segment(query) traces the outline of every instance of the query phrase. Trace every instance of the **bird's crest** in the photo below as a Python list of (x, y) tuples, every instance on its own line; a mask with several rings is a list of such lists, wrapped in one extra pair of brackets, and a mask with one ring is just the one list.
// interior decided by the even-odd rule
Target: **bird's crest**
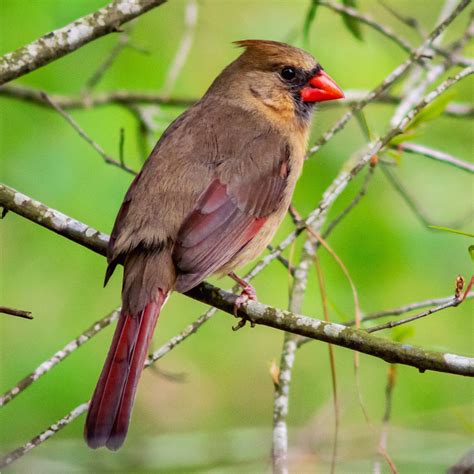
[(268, 40), (261, 40), (249, 39), (247, 40), (241, 40), (233, 42), (237, 47), (246, 49), (245, 50), (244, 54), (263, 59), (270, 59), (274, 58), (283, 62), (288, 61), (288, 63), (293, 64), (310, 69), (315, 66), (315, 61), (313, 57), (302, 49), (280, 42)]

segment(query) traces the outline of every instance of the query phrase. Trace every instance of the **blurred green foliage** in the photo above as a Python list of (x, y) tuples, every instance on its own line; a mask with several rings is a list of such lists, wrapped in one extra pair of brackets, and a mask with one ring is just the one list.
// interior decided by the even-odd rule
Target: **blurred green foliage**
[[(220, 314), (156, 365), (165, 372), (186, 373), (186, 383), (174, 383), (151, 369), (144, 372), (127, 443), (119, 453), (91, 452), (82, 441), (82, 418), (11, 467), (13, 472), (131, 471), (140, 472), (257, 472), (268, 471), (273, 397), (269, 365), (279, 358), (283, 334), (265, 327), (231, 332), (232, 318)], [(0, 315), (1, 339), (1, 389), (5, 390), (119, 303), (121, 279), (118, 271), (106, 289), (102, 289), (105, 259), (11, 213), (1, 224), (1, 304), (32, 311), (33, 322)], [(376, 172), (366, 197), (335, 231), (329, 241), (349, 270), (358, 288), (363, 310), (368, 312), (453, 293), (455, 275), (469, 276), (473, 265), (466, 250), (468, 239), (423, 227), (380, 172)], [(131, 176), (106, 164), (56, 112), (4, 97), (0, 98), (1, 181), (104, 232), (109, 232)], [(472, 382), (460, 377), (434, 373), (419, 374), (413, 368), (399, 367), (388, 450), (401, 472), (441, 473), (468, 449), (473, 433)], [(231, 41), (259, 37), (303, 45), (303, 25), (310, 3), (305, 0), (200, 0), (198, 25), (191, 53), (173, 89), (174, 96), (200, 97), (218, 72), (238, 54)], [(27, 441), (91, 395), (111, 337), (111, 327), (75, 353), (0, 411), (0, 443), (3, 452)], [(293, 378), (289, 419), (291, 445), (299, 457), (293, 472), (327, 472), (332, 436), (331, 385), (326, 345), (318, 342), (306, 345), (298, 355)], [(307, 46), (344, 89), (373, 89), (407, 54), (384, 37), (362, 25), (363, 41), (356, 40), (337, 14), (320, 7), (309, 31)], [(150, 51), (148, 55), (126, 48), (96, 88), (159, 91), (182, 35), (185, 1), (174, 0), (140, 18), (131, 32), (133, 44)], [(473, 232), (468, 222), (462, 228), (452, 224), (472, 213), (472, 183), (470, 175), (421, 157), (403, 154), (396, 172), (435, 224)], [(2, 0), (0, 7), (0, 53), (8, 52), (107, 3), (103, 0)], [(342, 411), (339, 472), (370, 472), (379, 435), (367, 426), (357, 402), (352, 351), (335, 348)], [(293, 203), (303, 215), (311, 211), (344, 162), (365, 143), (366, 139), (355, 121), (306, 163)], [(118, 37), (111, 34), (17, 81), (55, 93), (76, 94), (116, 43)], [(414, 323), (409, 342), (432, 349), (469, 354), (472, 350), (472, 302)], [(137, 170), (142, 162), (134, 117), (120, 106), (74, 111), (71, 115), (111, 155), (118, 156), (120, 127), (125, 128), (125, 160)], [(441, 116), (427, 125), (418, 141), (469, 161), (473, 155), (472, 122)], [(193, 321), (206, 307), (179, 295), (173, 295), (160, 319), (152, 347), (158, 347)], [(360, 374), (365, 404), (376, 427), (383, 414), (387, 364), (362, 355)], [(351, 291), (338, 265), (322, 250), (321, 257), (334, 321), (353, 318)], [(277, 261), (254, 281), (261, 301), (285, 308), (289, 276)], [(416, 18), (427, 31), (434, 25), (443, 0), (391, 0), (391, 6)], [(418, 44), (418, 36), (391, 16), (374, 0), (359, 0), (356, 5)], [(394, 106), (370, 105), (364, 112), (372, 134), (384, 132)], [(311, 270), (304, 314), (322, 317), (315, 270)], [(323, 108), (315, 116), (312, 141), (341, 115), (341, 109)], [(359, 190), (363, 177), (359, 175), (337, 202), (329, 217), (341, 211)], [(447, 32), (445, 41), (454, 40), (464, 29), (468, 16), (465, 11)], [(453, 87), (457, 100), (472, 100), (472, 80)], [(161, 107), (158, 126), (167, 124), (182, 110)], [(291, 223), (285, 221), (274, 242), (291, 230)], [(223, 280), (217, 283), (227, 288), (231, 282)]]

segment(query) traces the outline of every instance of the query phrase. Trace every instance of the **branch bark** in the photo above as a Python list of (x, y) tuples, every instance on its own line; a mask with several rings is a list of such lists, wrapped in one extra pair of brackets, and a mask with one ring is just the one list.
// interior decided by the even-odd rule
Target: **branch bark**
[(128, 22), (165, 2), (167, 0), (115, 0), (103, 8), (83, 17), (63, 27), (41, 37), (31, 43), (12, 52), (0, 57), (0, 85), (24, 75), (68, 54), (73, 51), (92, 41), (110, 33), (119, 31), (121, 25)]

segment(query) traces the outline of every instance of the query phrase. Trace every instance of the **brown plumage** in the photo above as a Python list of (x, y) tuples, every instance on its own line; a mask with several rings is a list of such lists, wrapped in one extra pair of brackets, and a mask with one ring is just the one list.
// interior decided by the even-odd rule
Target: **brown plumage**
[(311, 55), (299, 49), (283, 44), (269, 41), (247, 40), (236, 43), (245, 49), (242, 55), (223, 70), (200, 101), (175, 120), (164, 133), (128, 190), (115, 222), (108, 249), (107, 281), (117, 264), (124, 264), (121, 314), (107, 359), (92, 399), (85, 427), (85, 439), (92, 448), (103, 446), (116, 450), (121, 446), (125, 438), (136, 388), (159, 313), (170, 291), (186, 292), (213, 273), (227, 274), (259, 255), (270, 241), (287, 210), (303, 164), (313, 102), (341, 98), (342, 93)]

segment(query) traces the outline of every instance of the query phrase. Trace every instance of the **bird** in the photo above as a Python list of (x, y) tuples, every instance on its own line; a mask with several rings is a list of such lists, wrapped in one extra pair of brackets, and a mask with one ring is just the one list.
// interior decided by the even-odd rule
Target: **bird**
[(313, 109), (316, 103), (343, 98), (343, 92), (312, 55), (299, 48), (270, 40), (242, 40), (235, 43), (243, 52), (219, 74), (202, 98), (176, 119), (164, 132), (128, 189), (115, 221), (108, 245), (105, 285), (118, 265), (123, 265), (122, 306), (110, 349), (89, 406), (84, 432), (86, 443), (92, 448), (106, 447), (111, 450), (119, 449), (126, 438), (138, 382), (161, 309), (172, 291), (185, 293), (213, 274), (232, 276), (244, 289), (237, 303), (255, 296), (253, 288), (233, 271), (256, 258), (268, 245), (289, 207), (292, 195), (304, 162)]

